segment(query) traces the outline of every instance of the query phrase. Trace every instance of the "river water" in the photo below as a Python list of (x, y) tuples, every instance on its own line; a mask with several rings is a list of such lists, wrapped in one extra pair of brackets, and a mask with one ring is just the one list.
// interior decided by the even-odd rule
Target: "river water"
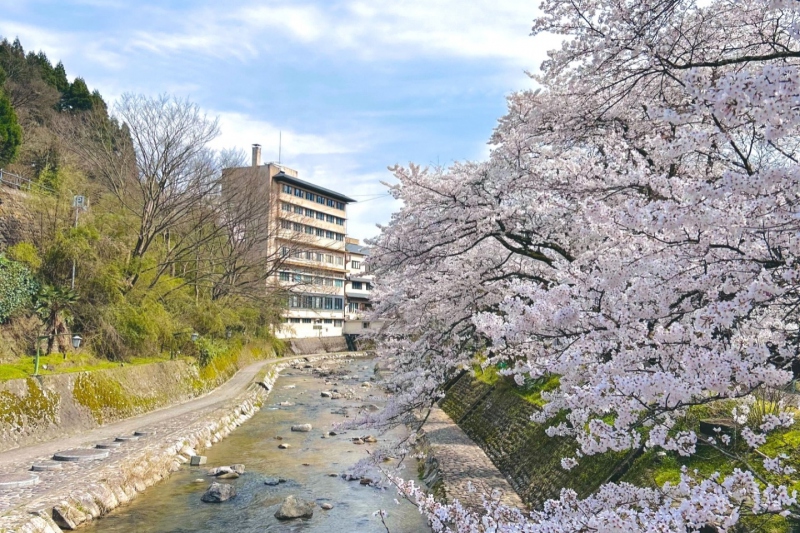
[[(401, 499), (395, 504), (396, 489), (381, 490), (328, 474), (342, 472), (366, 455), (366, 450), (377, 445), (355, 445), (351, 439), (364, 433), (350, 431), (343, 434), (321, 438), (336, 423), (345, 420), (342, 408), (352, 417), (363, 404), (382, 405), (385, 398), (380, 389), (359, 386), (372, 376), (372, 361), (360, 359), (338, 364), (338, 369), (348, 375), (323, 378), (304, 368), (286, 368), (278, 379), (262, 410), (227, 438), (206, 451), (209, 463), (201, 467), (184, 466), (167, 480), (147, 490), (130, 504), (120, 508), (85, 528), (86, 533), (151, 533), (232, 532), (240, 533), (287, 532), (343, 532), (386, 533), (386, 528), (374, 513), (380, 509), (387, 510), (386, 524), (391, 533), (430, 532), (429, 527), (413, 505)], [(239, 478), (224, 482), (236, 485), (237, 496), (226, 502), (214, 504), (201, 502), (200, 498), (212, 480), (205, 472), (210, 467), (227, 465), (243, 462), (247, 472)], [(316, 502), (313, 518), (280, 522), (273, 516), (283, 500), (290, 495)], [(320, 391), (335, 389), (342, 391), (349, 388), (363, 399), (337, 399), (321, 398)], [(314, 429), (308, 433), (290, 432), (291, 424), (311, 423)], [(288, 480), (275, 486), (264, 485), (264, 479), (279, 476)], [(409, 464), (405, 476), (415, 476), (415, 464)], [(323, 510), (318, 506), (326, 501), (334, 506), (332, 510)], [(377, 437), (383, 439), (398, 437), (397, 433)], [(278, 449), (280, 443), (290, 444), (289, 449)], [(280, 406), (280, 402), (292, 402), (292, 406)], [(204, 483), (194, 482), (203, 477)]]

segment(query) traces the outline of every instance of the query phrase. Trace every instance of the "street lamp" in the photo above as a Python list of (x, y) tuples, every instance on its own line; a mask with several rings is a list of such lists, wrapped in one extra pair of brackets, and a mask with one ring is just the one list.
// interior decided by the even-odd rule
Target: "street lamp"
[[(40, 352), (41, 344), (41, 340), (48, 340), (52, 337), (56, 337), (65, 335), (69, 335), (69, 333), (58, 333), (60, 334), (37, 336), (37, 349), (34, 363), (35, 365), (34, 376), (38, 376), (39, 374)], [(77, 350), (80, 346), (82, 341), (82, 337), (77, 334), (72, 336), (71, 340), (73, 348)]]
[[(183, 331), (173, 333), (173, 337), (176, 343), (179, 337), (185, 334), (189, 333), (188, 329)], [(191, 342), (196, 342), (200, 336), (198, 332), (192, 331), (190, 335)], [(170, 352), (170, 359), (174, 359), (175, 353), (174, 347), (171, 347)]]

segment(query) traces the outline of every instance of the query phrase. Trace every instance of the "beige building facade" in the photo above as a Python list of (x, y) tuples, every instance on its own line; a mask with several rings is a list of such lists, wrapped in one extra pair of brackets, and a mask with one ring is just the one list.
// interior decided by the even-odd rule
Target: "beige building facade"
[(355, 201), (347, 196), (300, 179), (297, 171), (276, 163), (261, 164), (260, 145), (253, 145), (252, 167), (226, 169), (232, 180), (248, 178), (250, 188), (270, 203), (264, 230), (270, 232), (270, 238), (266, 240), (265, 258), (273, 258), (279, 265), (270, 283), (286, 291), (286, 308), (282, 315), (282, 322), (275, 333), (280, 338), (300, 338), (342, 336), (345, 316), (345, 286), (347, 270), (346, 257), (347, 205)]

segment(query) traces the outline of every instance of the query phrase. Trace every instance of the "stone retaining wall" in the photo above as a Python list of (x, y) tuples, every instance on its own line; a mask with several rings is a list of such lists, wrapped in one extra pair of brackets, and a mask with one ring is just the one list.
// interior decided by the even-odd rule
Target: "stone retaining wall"
[(35, 232), (35, 226), (33, 216), (27, 206), (30, 194), (1, 185), (0, 186), (0, 252), (7, 247), (32, 238)]
[(126, 455), (122, 460), (94, 473), (85, 485), (77, 487), (65, 487), (63, 495), (55, 499), (50, 498), (28, 504), (28, 513), (21, 510), (14, 511), (0, 518), (0, 532), (41, 533), (59, 533), (65, 530), (71, 530), (132, 500), (136, 495), (157, 483), (179, 469), (190, 458), (223, 439), (257, 412), (267, 395), (278, 374), (278, 367), (273, 367), (261, 383), (251, 384), (247, 391), (227, 407), (189, 425), (178, 435), (168, 435), (155, 444)]
[(620, 453), (610, 453), (583, 458), (578, 466), (568, 472), (559, 466), (562, 458), (574, 456), (574, 440), (561, 437), (548, 437), (545, 433), (546, 426), (531, 422), (530, 417), (538, 408), (513, 392), (510, 385), (502, 380), (493, 386), (474, 379), (468, 372), (457, 380), (441, 403), (441, 407), (488, 456), (527, 504), (538, 508), (546, 499), (557, 498), (562, 488), (573, 488), (581, 498), (591, 495), (603, 482), (615, 475), (627, 455)]
[(181, 360), (135, 366), (127, 365), (117, 368), (99, 371), (50, 375), (0, 382), (0, 451), (79, 433), (97, 426), (151, 411), (155, 409), (192, 399), (220, 385), (226, 376), (214, 381), (201, 381), (197, 365)]

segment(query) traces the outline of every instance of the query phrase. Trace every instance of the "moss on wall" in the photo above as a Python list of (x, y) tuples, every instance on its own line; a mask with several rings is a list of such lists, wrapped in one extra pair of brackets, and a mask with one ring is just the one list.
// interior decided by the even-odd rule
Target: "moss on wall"
[(167, 403), (167, 394), (156, 396), (142, 396), (126, 393), (118, 381), (102, 373), (87, 373), (78, 374), (73, 390), (73, 397), (77, 403), (89, 409), (97, 424), (102, 424), (109, 420), (114, 420), (131, 416), (149, 411)]
[(578, 467), (566, 472), (560, 465), (561, 458), (574, 455), (574, 440), (561, 437), (548, 437), (545, 432), (546, 426), (531, 422), (531, 416), (540, 408), (524, 396), (532, 391), (519, 394), (504, 378), (490, 382), (465, 374), (450, 389), (441, 404), (442, 409), (480, 446), (509, 481), (524, 501), (536, 507), (548, 499), (558, 497), (562, 488), (572, 488), (581, 497), (586, 497), (596, 490), (600, 484), (614, 474), (627, 455), (623, 453), (609, 453), (583, 458)]
[(0, 391), (0, 421), (3, 425), (21, 429), (27, 425), (43, 422), (51, 423), (56, 421), (58, 411), (59, 399), (57, 395), (45, 389), (33, 378), (26, 378), (27, 393), (21, 396), (8, 391)]

